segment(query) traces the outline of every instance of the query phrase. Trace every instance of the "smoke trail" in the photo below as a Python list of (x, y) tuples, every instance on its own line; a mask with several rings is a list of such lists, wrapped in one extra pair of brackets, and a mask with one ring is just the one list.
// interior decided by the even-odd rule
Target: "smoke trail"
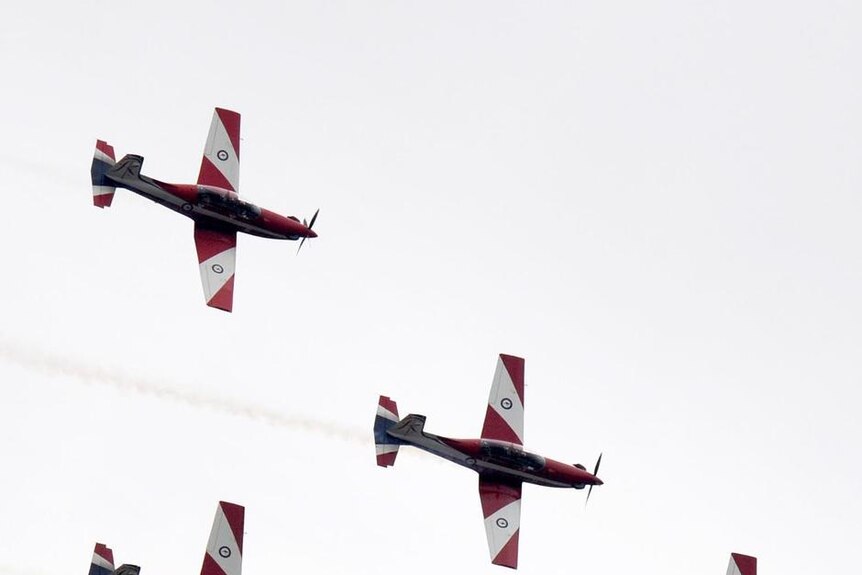
[(87, 364), (6, 341), (0, 340), (0, 359), (28, 369), (52, 375), (63, 375), (78, 379), (85, 383), (109, 386), (119, 390), (153, 397), (244, 418), (277, 426), (329, 436), (340, 440), (367, 445), (371, 439), (370, 432), (340, 425), (319, 419), (290, 415), (230, 399), (189, 390), (183, 390), (139, 377), (130, 376), (119, 371)]

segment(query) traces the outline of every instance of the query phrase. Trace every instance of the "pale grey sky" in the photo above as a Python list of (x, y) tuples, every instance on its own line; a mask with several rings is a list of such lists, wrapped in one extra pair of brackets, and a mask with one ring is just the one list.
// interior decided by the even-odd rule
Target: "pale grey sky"
[[(589, 468), (603, 450), (602, 479), (585, 511), (582, 492), (525, 487), (521, 528), (520, 573), (723, 574), (731, 550), (759, 556), (762, 575), (852, 571), (860, 534), (862, 331), (860, 36), (862, 8), (855, 2), (602, 2), (284, 2), (154, 2), (138, 5), (86, 1), (18, 3), (0, 19), (0, 65), (5, 136), (0, 143), (0, 176), (5, 192), (3, 320), (0, 324), (0, 451), (4, 463), (0, 477), (0, 571), (17, 574), (85, 573), (95, 539), (113, 546), (118, 561), (140, 563), (146, 575), (197, 574), (217, 499), (247, 505), (244, 573), (503, 572), (489, 563), (474, 474), (404, 449), (392, 470), (375, 467), (371, 428), (379, 392), (395, 398), (402, 413), (424, 413), (432, 433), (478, 436), (498, 352), (526, 357), (526, 447)], [(295, 244), (240, 237), (234, 315), (204, 307), (189, 221), (122, 190), (105, 212), (91, 206), (89, 168), (96, 137), (145, 158), (143, 172), (166, 181), (194, 182), (214, 105), (243, 113), (241, 195), (277, 211), (305, 218), (321, 207), (317, 238), (296, 258)]]

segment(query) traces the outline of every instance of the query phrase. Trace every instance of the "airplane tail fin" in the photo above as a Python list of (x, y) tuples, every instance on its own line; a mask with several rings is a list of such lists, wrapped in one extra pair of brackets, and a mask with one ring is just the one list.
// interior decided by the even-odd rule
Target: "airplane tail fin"
[(244, 522), (244, 507), (236, 504), (225, 502), (220, 502), (216, 512), (201, 571), (201, 575), (241, 575), (242, 565), (242, 554)]
[(114, 570), (114, 560), (112, 550), (102, 543), (96, 543), (95, 546), (90, 568), (89, 575), (111, 575)]
[(757, 560), (755, 557), (744, 555), (737, 553), (731, 553), (731, 556), (726, 575), (757, 575)]
[(395, 438), (388, 435), (387, 430), (398, 423), (399, 419), (397, 405), (395, 401), (385, 396), (380, 396), (378, 406), (374, 427), (374, 436), (376, 449), (377, 465), (383, 467), (394, 466), (399, 446), (402, 442)]
[(93, 201), (94, 205), (101, 208), (108, 207), (111, 205), (114, 194), (116, 188), (106, 176), (107, 172), (115, 165), (116, 161), (115, 155), (113, 147), (106, 142), (101, 140), (97, 140), (91, 170), (91, 175), (93, 190)]

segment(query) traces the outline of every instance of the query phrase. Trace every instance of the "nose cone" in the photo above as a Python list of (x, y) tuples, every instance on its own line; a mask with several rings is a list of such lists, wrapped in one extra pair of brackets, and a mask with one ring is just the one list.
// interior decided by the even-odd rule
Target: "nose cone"
[(603, 485), (603, 481), (597, 477), (595, 477), (595, 481), (594, 484), (597, 485)]
[(318, 237), (316, 233), (317, 232), (315, 232), (309, 228), (307, 228), (307, 237), (311, 238), (315, 238)]

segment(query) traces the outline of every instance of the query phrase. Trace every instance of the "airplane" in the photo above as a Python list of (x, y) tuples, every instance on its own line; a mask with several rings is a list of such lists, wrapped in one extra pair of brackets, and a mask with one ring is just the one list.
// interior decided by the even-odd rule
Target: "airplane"
[(194, 235), (202, 284), (207, 305), (228, 312), (232, 311), (237, 237), (238, 232), (271, 239), (300, 240), (300, 249), (307, 238), (314, 238), (318, 235), (312, 231), (319, 209), (308, 223), (293, 216), (283, 216), (240, 199), (238, 195), (240, 158), (240, 113), (220, 108), (215, 108), (196, 184), (170, 184), (142, 175), (141, 170), (144, 157), (130, 153), (117, 162), (113, 147), (103, 140), (97, 140), (91, 170), (94, 205), (100, 208), (110, 207), (116, 188), (125, 188), (192, 219), (194, 223)]
[[(244, 520), (244, 507), (239, 505), (222, 501), (218, 504), (201, 570), (201, 575), (241, 575)], [(123, 565), (115, 570), (112, 550), (102, 543), (96, 543), (89, 573), (88, 575), (139, 575), (141, 567), (134, 565)]]
[(383, 467), (393, 466), (400, 446), (409, 444), (479, 473), (479, 492), (492, 564), (517, 569), (522, 484), (526, 482), (543, 486), (582, 489), (589, 484), (588, 499), (593, 486), (604, 484), (597, 476), (601, 458), (600, 454), (592, 474), (581, 464), (570, 465), (523, 450), (524, 382), (524, 359), (501, 353), (498, 360), (480, 439), (454, 439), (430, 434), (424, 430), (426, 419), (424, 415), (411, 414), (400, 420), (396, 402), (386, 396), (380, 396), (374, 425), (377, 465)]
[(744, 555), (737, 553), (731, 553), (731, 556), (726, 575), (757, 575), (757, 560), (755, 557)]
[(101, 543), (96, 542), (90, 568), (88, 575), (139, 575), (140, 571), (140, 567), (136, 565), (126, 564), (121, 565), (119, 568), (115, 569), (112, 549)]

